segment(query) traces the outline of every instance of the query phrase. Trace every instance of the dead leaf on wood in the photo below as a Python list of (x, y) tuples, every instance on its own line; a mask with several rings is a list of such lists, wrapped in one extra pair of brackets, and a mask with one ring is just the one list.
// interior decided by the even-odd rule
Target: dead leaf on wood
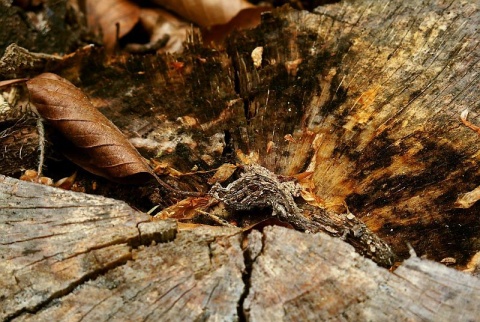
[(232, 0), (228, 1), (220, 0), (153, 0), (151, 1), (176, 13), (182, 17), (203, 27), (209, 27), (209, 26), (226, 24), (239, 13), (243, 9), (255, 7), (254, 5), (244, 0)]
[(68, 142), (62, 152), (73, 162), (90, 172), (117, 182), (130, 182), (145, 180), (153, 175), (151, 170), (142, 157), (116, 126), (97, 110), (82, 91), (66, 80), (57, 75), (50, 73), (44, 73), (28, 81), (27, 86), (31, 97), (31, 101), (36, 107), (40, 115), (59, 131)]
[(309, 204), (313, 206), (323, 208), (325, 204), (324, 200), (318, 196), (315, 192), (315, 185), (312, 179), (313, 172), (304, 172), (291, 176), (296, 179), (298, 183), (301, 187), (301, 198)]
[(165, 39), (166, 35), (168, 38), (165, 44), (156, 50), (159, 52), (171, 52), (169, 53), (180, 52), (183, 50), (183, 43), (187, 40), (187, 36), (192, 27), (190, 23), (183, 21), (164, 10), (159, 8), (142, 8), (140, 15), (140, 23), (147, 32), (150, 38), (149, 45), (159, 44)]
[(478, 134), (480, 134), (480, 127), (472, 123), (467, 119), (469, 112), (468, 108), (461, 113), (460, 118), (464, 125), (465, 125), (474, 131)]
[[(117, 37), (120, 38), (127, 34), (138, 23), (140, 16), (140, 9), (138, 5), (128, 0), (106, 0), (100, 1), (90, 0), (86, 0), (86, 13), (89, 27), (94, 31), (102, 33), (105, 47), (109, 51), (113, 50), (117, 41)], [(118, 25), (118, 36), (117, 33), (117, 23)]]
[(158, 175), (169, 175), (173, 177), (178, 177), (182, 175), (183, 175), (183, 173), (175, 169), (168, 163), (164, 162), (160, 162), (152, 159), (150, 163), (153, 163), (153, 172)]
[(480, 201), (480, 186), (478, 186), (473, 190), (471, 191), (461, 195), (458, 197), (454, 204), (456, 208), (461, 208), (465, 209), (469, 208), (475, 204), (479, 199)]
[(211, 26), (202, 31), (202, 35), (204, 40), (204, 43), (208, 44), (212, 43), (219, 44), (223, 43), (227, 36), (235, 30), (247, 29), (251, 29), (255, 27), (260, 24), (261, 20), (261, 15), (263, 12), (271, 10), (271, 7), (263, 6), (255, 7), (242, 9), (238, 14), (231, 18), (231, 20), (224, 24), (219, 24)]
[(238, 149), (234, 152), (236, 153), (236, 157), (240, 160), (240, 163), (246, 165), (258, 164), (259, 162), (259, 156), (258, 152), (255, 151), (251, 151), (248, 155), (243, 152), (242, 150)]
[(25, 171), (23, 175), (20, 176), (20, 180), (24, 181), (37, 183), (49, 186), (53, 186), (54, 184), (53, 180), (50, 178), (42, 176), (39, 176), (37, 171), (29, 169)]
[(23, 181), (38, 183), (44, 185), (57, 187), (66, 190), (71, 190), (74, 184), (76, 176), (76, 172), (72, 175), (68, 177), (63, 178), (55, 182), (51, 178), (39, 175), (36, 170), (29, 169), (22, 174), (19, 179)]
[(164, 209), (153, 217), (156, 219), (166, 219), (170, 218), (181, 219), (190, 219), (197, 215), (199, 211), (203, 210), (208, 206), (212, 199), (208, 197), (189, 197), (169, 207)]
[(74, 172), (71, 176), (63, 178), (55, 182), (54, 186), (65, 190), (71, 190), (75, 182), (77, 172)]
[(232, 164), (226, 163), (225, 163), (217, 169), (216, 173), (210, 178), (208, 180), (208, 184), (212, 185), (218, 182), (220, 183), (225, 181), (229, 178), (230, 178), (237, 168), (237, 166)]

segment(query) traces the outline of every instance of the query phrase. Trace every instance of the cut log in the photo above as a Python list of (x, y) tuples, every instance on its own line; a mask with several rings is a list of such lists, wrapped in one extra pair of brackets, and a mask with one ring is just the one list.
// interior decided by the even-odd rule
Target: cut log
[[(480, 309), (477, 302), (480, 297), (480, 280), (432, 262), (413, 257), (407, 260), (393, 273), (377, 267), (370, 261), (357, 255), (348, 244), (321, 234), (307, 236), (280, 228), (269, 228), (264, 231), (261, 252), (254, 260), (250, 277), (248, 294), (243, 305), (248, 321), (311, 321), (315, 320), (360, 321), (428, 321), (477, 320)], [(471, 293), (458, 294), (451, 287), (457, 288)]]
[(135, 211), (119, 201), (77, 193), (1, 177), (0, 192), (3, 202), (0, 207), (1, 243), (1, 274), (0, 319), (14, 321), (102, 321), (112, 319), (119, 321), (209, 320), (294, 321), (315, 319), (393, 321), (426, 321), (476, 320), (480, 312), (480, 279), (434, 262), (413, 257), (406, 261), (393, 273), (358, 255), (351, 246), (337, 238), (332, 238), (322, 233), (306, 234), (280, 227), (266, 227), (262, 232), (254, 230), (248, 234), (237, 228), (203, 227), (179, 227), (172, 221), (150, 221), (146, 215)]
[(135, 211), (124, 203), (99, 197), (65, 191), (35, 184), (28, 184), (0, 175), (0, 223), (2, 234), (0, 238), (0, 252), (2, 259), (0, 266), (1, 304), (0, 319), (5, 319), (19, 314), (24, 311), (31, 311), (69, 292), (78, 285), (104, 271), (124, 263), (132, 258), (132, 247), (137, 247), (141, 244), (149, 244), (155, 240), (159, 241), (173, 239), (177, 225), (173, 222), (165, 222), (161, 225), (154, 224), (154, 229), (142, 227), (151, 225), (149, 216)]

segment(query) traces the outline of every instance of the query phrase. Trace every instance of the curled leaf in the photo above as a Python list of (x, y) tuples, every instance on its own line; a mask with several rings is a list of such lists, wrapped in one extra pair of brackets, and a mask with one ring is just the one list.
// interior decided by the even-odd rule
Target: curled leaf
[(32, 103), (36, 106), (38, 113), (63, 135), (66, 140), (62, 152), (73, 162), (88, 171), (116, 182), (125, 182), (142, 181), (153, 175), (151, 170), (143, 158), (117, 127), (95, 108), (83, 92), (68, 81), (53, 73), (44, 73), (28, 81), (27, 86), (30, 93)]
[(71, 190), (75, 182), (77, 172), (74, 172), (71, 176), (63, 178), (55, 182), (54, 186), (66, 190)]
[(468, 114), (469, 114), (469, 110), (467, 109), (463, 111), (460, 116), (461, 121), (468, 127), (479, 134), (480, 134), (480, 127), (474, 124), (467, 120)]

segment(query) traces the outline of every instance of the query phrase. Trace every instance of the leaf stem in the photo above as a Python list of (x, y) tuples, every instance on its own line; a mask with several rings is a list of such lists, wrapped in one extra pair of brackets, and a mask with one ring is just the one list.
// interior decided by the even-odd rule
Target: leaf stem
[(177, 196), (184, 197), (189, 197), (187, 196), (194, 197), (200, 197), (205, 195), (206, 194), (200, 192), (186, 191), (179, 190), (171, 186), (158, 177), (155, 173), (152, 172), (152, 174), (161, 187), (162, 187), (168, 191), (171, 192)]

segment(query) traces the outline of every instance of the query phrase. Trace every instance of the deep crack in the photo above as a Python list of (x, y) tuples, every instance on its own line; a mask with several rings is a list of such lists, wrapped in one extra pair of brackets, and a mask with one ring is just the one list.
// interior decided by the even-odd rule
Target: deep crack
[(245, 267), (245, 269), (242, 275), (242, 279), (244, 284), (244, 289), (239, 299), (237, 309), (237, 314), (240, 322), (244, 322), (248, 321), (248, 313), (245, 308), (245, 301), (249, 294), (251, 286), (251, 280), (253, 265), (255, 261), (263, 250), (264, 241), (263, 243), (264, 234), (256, 230), (254, 230), (249, 233), (243, 234), (243, 242), (247, 241), (247, 245), (243, 251)]

